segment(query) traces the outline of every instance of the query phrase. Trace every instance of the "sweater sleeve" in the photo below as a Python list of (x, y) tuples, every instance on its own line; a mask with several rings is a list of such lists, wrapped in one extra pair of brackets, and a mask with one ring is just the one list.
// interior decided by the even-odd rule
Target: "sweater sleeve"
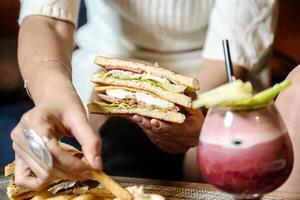
[(56, 19), (63, 20), (73, 23), (76, 27), (77, 24), (80, 0), (20, 0), (20, 4), (19, 24), (23, 23), (24, 18), (31, 15), (38, 15), (51, 17)]
[(224, 60), (224, 57), (221, 40), (225, 39), (229, 39), (232, 61), (232, 62), (241, 66), (251, 71), (259, 70), (261, 61), (270, 53), (274, 38), (274, 33), (276, 25), (278, 9), (276, 0), (250, 0), (246, 1), (234, 0), (216, 0), (215, 4), (210, 17), (209, 25), (204, 47), (203, 56), (206, 59)]

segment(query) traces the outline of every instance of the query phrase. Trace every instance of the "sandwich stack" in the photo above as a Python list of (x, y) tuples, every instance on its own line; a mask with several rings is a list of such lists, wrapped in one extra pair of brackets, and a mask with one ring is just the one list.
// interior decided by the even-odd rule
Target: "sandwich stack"
[(98, 85), (95, 89), (98, 98), (96, 99), (88, 105), (89, 112), (94, 113), (112, 115), (129, 115), (136, 114), (165, 121), (177, 123), (183, 123), (186, 118), (185, 114), (186, 110), (192, 108), (192, 98), (185, 94), (199, 90), (199, 83), (197, 79), (178, 74), (174, 72), (153, 64), (133, 61), (129, 61), (98, 56), (95, 59), (95, 63), (104, 69), (94, 74), (91, 80)]

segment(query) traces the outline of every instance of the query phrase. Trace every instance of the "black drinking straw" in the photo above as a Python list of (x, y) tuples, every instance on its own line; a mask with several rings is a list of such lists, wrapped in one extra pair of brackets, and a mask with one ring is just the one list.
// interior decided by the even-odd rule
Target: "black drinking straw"
[(230, 52), (229, 43), (228, 39), (224, 39), (226, 40), (222, 40), (222, 42), (224, 54), (226, 69), (227, 77), (229, 82), (235, 81), (234, 80), (233, 68), (232, 64)]

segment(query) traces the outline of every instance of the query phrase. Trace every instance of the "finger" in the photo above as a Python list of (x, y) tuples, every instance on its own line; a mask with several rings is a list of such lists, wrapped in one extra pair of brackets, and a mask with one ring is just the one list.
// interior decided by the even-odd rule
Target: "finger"
[[(192, 124), (188, 123), (188, 120), (186, 120), (186, 122), (182, 124), (165, 122), (160, 120), (155, 119), (151, 119), (151, 130), (156, 133), (160, 135), (168, 135), (171, 137), (177, 137), (181, 138), (186, 137), (193, 137), (194, 139), (195, 133), (194, 128), (191, 128), (191, 126), (195, 127), (194, 121)], [(189, 134), (192, 130), (194, 134)], [(197, 136), (198, 138), (198, 134), (196, 134)], [(189, 124), (184, 124), (187, 123)]]
[(200, 132), (204, 119), (204, 118), (202, 114), (200, 115), (192, 115), (188, 116), (186, 120), (182, 124), (174, 123), (170, 124), (172, 125), (167, 126), (167, 124), (161, 129), (167, 129), (161, 132), (168, 132), (171, 134), (169, 135), (181, 137), (183, 136), (188, 137), (198, 137), (200, 133)]
[(185, 91), (185, 94), (190, 97), (193, 99), (191, 100), (195, 100), (197, 97), (197, 93), (196, 95), (195, 91)]
[[(64, 180), (68, 179), (70, 180), (75, 179), (78, 177), (71, 176), (55, 168), (50, 169), (46, 169), (40, 166), (38, 162), (36, 162), (35, 156), (30, 154), (25, 153), (25, 151), (23, 147), (21, 147), (14, 143), (13, 146), (15, 151), (20, 153), (19, 154), (22, 156), (18, 156), (23, 163), (22, 167), (24, 172), (23, 173), (23, 179), (20, 175), (21, 179), (20, 180), (22, 185), (22, 181), (25, 180), (25, 182), (29, 181), (30, 182), (30, 180), (26, 180), (29, 179), (34, 179), (36, 180), (31, 180), (37, 187), (36, 189), (42, 188), (46, 183), (53, 179), (64, 179)], [(24, 162), (23, 160), (26, 160), (29, 164), (29, 165)]]
[(151, 127), (150, 120), (149, 118), (148, 120), (148, 118), (137, 115), (133, 116), (133, 119), (137, 119), (137, 118), (141, 119), (137, 121), (139, 122), (137, 122), (140, 127), (144, 129), (149, 129)]
[(143, 117), (142, 118), (142, 122), (141, 120), (140, 126), (146, 129), (149, 129), (151, 127), (150, 120), (149, 118)]
[(156, 133), (155, 133), (150, 130), (145, 130), (145, 132), (150, 141), (153, 143), (165, 152), (173, 154), (176, 154), (181, 153), (186, 151), (191, 147), (188, 145), (179, 143), (175, 141), (174, 141), (172, 137), (168, 138), (161, 137), (161, 136)]
[[(28, 166), (28, 170), (27, 171), (31, 172), (29, 178), (32, 178), (32, 172), (35, 174), (37, 181), (40, 181), (40, 183), (35, 183), (38, 187), (34, 189), (38, 189), (51, 180), (56, 179), (62, 179), (67, 180), (65, 179), (71, 180), (82, 179), (87, 179), (85, 174), (81, 176), (78, 176), (78, 174), (75, 176), (70, 175), (69, 170), (69, 169), (58, 170), (55, 166), (53, 168), (49, 169), (44, 168), (45, 166), (43, 162), (41, 167), (41, 161), (36, 158), (30, 151), (29, 155), (24, 148), (15, 143), (13, 145), (15, 151), (19, 153), (23, 159), (24, 161), (25, 159), (28, 164), (27, 164), (23, 166)], [(57, 165), (56, 162), (55, 165)]]
[[(49, 168), (38, 158), (33, 154), (28, 145), (24, 135), (23, 134), (23, 130), (20, 125), (16, 127), (16, 133), (19, 137), (14, 139), (19, 145), (23, 150), (23, 152), (27, 152), (23, 156), (26, 161), (30, 167), (35, 166), (35, 163), (45, 170), (47, 171), (47, 176), (53, 175), (56, 171), (55, 177), (63, 179), (63, 178), (78, 179), (86, 179), (89, 175), (89, 171), (88, 167), (77, 158), (71, 155), (61, 148), (58, 144), (57, 139), (51, 136), (57, 134), (53, 133), (54, 130), (51, 125), (51, 122), (46, 123), (40, 122), (42, 123), (34, 123), (30, 125), (21, 125), (24, 127), (32, 127), (33, 130), (43, 138), (48, 138), (49, 140), (45, 143), (51, 153), (53, 157), (54, 163), (54, 168)], [(31, 166), (30, 157), (34, 159), (35, 161)], [(55, 167), (59, 170), (54, 170)]]
[(170, 123), (164, 122), (160, 120), (155, 119), (151, 119), (150, 124), (151, 122), (151, 129), (153, 132), (160, 133), (164, 133), (170, 131), (172, 127), (172, 124)]
[[(42, 168), (36, 163), (34, 159), (30, 158), (26, 153), (22, 153), (22, 150), (16, 145), (12, 146), (16, 152), (20, 152), (20, 154), (16, 154), (15, 163), (15, 182), (17, 186), (28, 188), (32, 190), (40, 190), (46, 186), (49, 181), (50, 177), (50, 176), (47, 172), (47, 171)], [(29, 165), (22, 160), (27, 160), (30, 165)]]
[(24, 161), (29, 165), (33, 163), (35, 164), (36, 163), (39, 168), (36, 168), (36, 171), (41, 168), (43, 171), (47, 171), (48, 170), (46, 164), (41, 161), (40, 159), (35, 156), (31, 150), (23, 133), (23, 129), (21, 124), (19, 123), (13, 130), (11, 134), (11, 137), (13, 141), (13, 148), (16, 153), (20, 156), (21, 156)]
[(139, 123), (142, 121), (142, 117), (138, 115), (134, 115), (132, 118), (134, 122)]
[(82, 148), (83, 153), (91, 167), (97, 170), (101, 170), (102, 169), (101, 150), (101, 142), (99, 137), (92, 129), (90, 125), (87, 120), (86, 116), (78, 115), (71, 119), (70, 120), (70, 127), (73, 134), (80, 144)]
[[(198, 143), (199, 136), (200, 132), (200, 130), (196, 130), (187, 128), (185, 128), (185, 126), (181, 124), (170, 123), (161, 121), (156, 119), (151, 119), (151, 131), (164, 138), (172, 142), (174, 142), (180, 145), (184, 145), (186, 147), (193, 147), (197, 145)], [(186, 132), (191, 131), (194, 133), (190, 134)], [(198, 126), (194, 125), (192, 126), (196, 127)], [(181, 131), (184, 130), (184, 133)]]
[[(83, 163), (80, 159), (75, 157), (71, 155), (59, 146), (56, 140), (53, 138), (54, 139), (50, 139), (47, 143), (47, 146), (51, 152), (53, 156), (55, 165), (55, 168), (62, 172), (62, 174), (68, 174), (68, 178), (73, 179), (86, 179), (91, 177), (92, 175), (87, 165)], [(61, 178), (63, 177), (58, 177)]]

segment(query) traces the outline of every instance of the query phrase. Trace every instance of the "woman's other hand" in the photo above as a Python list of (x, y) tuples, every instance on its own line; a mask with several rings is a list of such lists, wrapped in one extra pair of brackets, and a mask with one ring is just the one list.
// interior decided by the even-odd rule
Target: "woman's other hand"
[(133, 115), (133, 120), (143, 129), (151, 141), (158, 147), (164, 151), (168, 153), (173, 154), (185, 153), (189, 149), (197, 145), (200, 132), (203, 122), (204, 118), (202, 112), (199, 110), (190, 110), (186, 120), (181, 124), (165, 122), (157, 119), (152, 119), (138, 115)]

